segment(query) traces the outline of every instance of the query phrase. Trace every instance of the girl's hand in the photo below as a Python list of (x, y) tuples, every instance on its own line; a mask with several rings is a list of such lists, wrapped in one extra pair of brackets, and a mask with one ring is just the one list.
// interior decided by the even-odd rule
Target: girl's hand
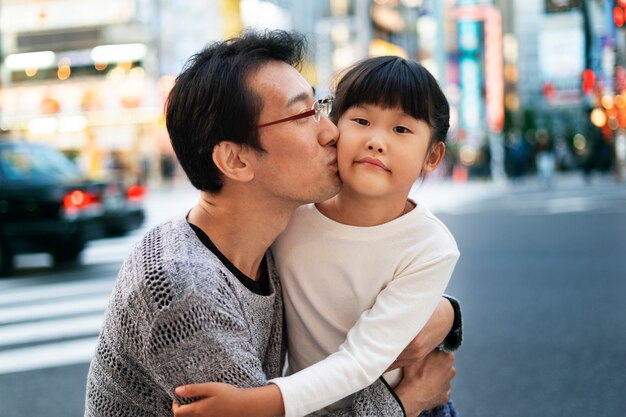
[(279, 388), (274, 383), (263, 387), (251, 388), (238, 388), (229, 384), (209, 382), (200, 384), (191, 384), (176, 388), (176, 394), (183, 398), (199, 397), (200, 399), (190, 404), (182, 405), (173, 402), (172, 409), (174, 417), (211, 417), (215, 416), (228, 417), (248, 416), (253, 417), (270, 417), (283, 414), (284, 410), (282, 399)]
[(173, 415), (176, 417), (201, 416), (206, 417), (226, 415), (238, 415), (237, 410), (233, 410), (233, 414), (228, 414), (233, 404), (237, 405), (238, 394), (239, 389), (229, 384), (217, 383), (208, 383), (187, 385), (176, 388), (176, 393), (179, 397), (186, 398), (200, 397), (201, 399), (190, 404), (180, 405), (173, 401), (172, 407)]

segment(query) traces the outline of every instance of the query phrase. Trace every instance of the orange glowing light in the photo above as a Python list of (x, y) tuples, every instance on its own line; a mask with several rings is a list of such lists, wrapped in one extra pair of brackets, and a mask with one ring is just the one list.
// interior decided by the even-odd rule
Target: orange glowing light
[(596, 108), (591, 112), (590, 117), (591, 121), (594, 126), (598, 127), (602, 127), (606, 125), (607, 121), (607, 116), (603, 109), (597, 108)]
[(604, 95), (601, 99), (601, 103), (602, 107), (608, 110), (612, 109), (614, 105), (614, 100), (612, 96), (608, 95)]
[(57, 72), (57, 76), (59, 80), (65, 80), (69, 78), (71, 74), (71, 69), (68, 65), (63, 65), (59, 67)]

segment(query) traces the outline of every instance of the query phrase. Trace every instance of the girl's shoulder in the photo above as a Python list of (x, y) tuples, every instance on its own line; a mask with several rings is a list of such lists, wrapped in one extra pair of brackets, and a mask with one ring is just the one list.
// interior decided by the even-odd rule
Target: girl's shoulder
[(429, 245), (452, 252), (458, 252), (458, 247), (454, 236), (447, 226), (439, 218), (423, 205), (417, 203), (416, 211), (419, 207), (419, 211), (414, 214), (420, 218), (419, 227), (421, 236), (426, 236)]

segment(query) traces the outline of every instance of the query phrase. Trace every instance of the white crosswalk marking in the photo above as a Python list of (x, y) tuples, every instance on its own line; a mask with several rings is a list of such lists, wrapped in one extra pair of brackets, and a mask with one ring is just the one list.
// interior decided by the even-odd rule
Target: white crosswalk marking
[(0, 330), (0, 347), (15, 344), (45, 341), (46, 340), (65, 337), (73, 337), (88, 334), (98, 333), (102, 322), (103, 314), (97, 314), (84, 317), (67, 319), (52, 320), (48, 320), (41, 322), (3, 326)]
[(41, 278), (38, 285), (20, 286), (17, 280), (0, 282), (0, 374), (20, 372), (44, 368), (77, 364), (89, 362), (93, 354), (110, 294), (114, 284), (114, 276), (78, 281), (41, 284)]
[(29, 371), (30, 370), (83, 363), (89, 362), (94, 352), (97, 341), (97, 337), (92, 337), (67, 342), (46, 344), (28, 348), (19, 349), (4, 351), (0, 351), (0, 374)]
[(97, 280), (65, 283), (47, 284), (49, 285), (23, 288), (0, 289), (0, 308), (4, 305), (19, 303), (30, 301), (36, 301), (55, 298), (78, 296), (90, 293), (94, 293), (111, 292), (113, 284), (111, 278)]
[[(5, 324), (32, 320), (43, 319), (56, 315), (65, 315), (103, 311), (108, 303), (108, 296), (97, 296), (93, 297), (88, 297), (70, 302), (64, 301), (58, 301), (25, 306), (20, 306), (10, 309), (0, 309), (0, 324)], [(3, 331), (0, 327), (0, 333)]]

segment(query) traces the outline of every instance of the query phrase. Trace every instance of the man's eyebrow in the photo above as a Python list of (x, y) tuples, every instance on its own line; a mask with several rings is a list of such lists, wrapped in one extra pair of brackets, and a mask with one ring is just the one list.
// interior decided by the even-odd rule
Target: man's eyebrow
[(287, 107), (291, 107), (293, 105), (297, 102), (302, 101), (306, 101), (310, 100), (311, 96), (309, 93), (303, 92), (288, 100), (287, 105)]

